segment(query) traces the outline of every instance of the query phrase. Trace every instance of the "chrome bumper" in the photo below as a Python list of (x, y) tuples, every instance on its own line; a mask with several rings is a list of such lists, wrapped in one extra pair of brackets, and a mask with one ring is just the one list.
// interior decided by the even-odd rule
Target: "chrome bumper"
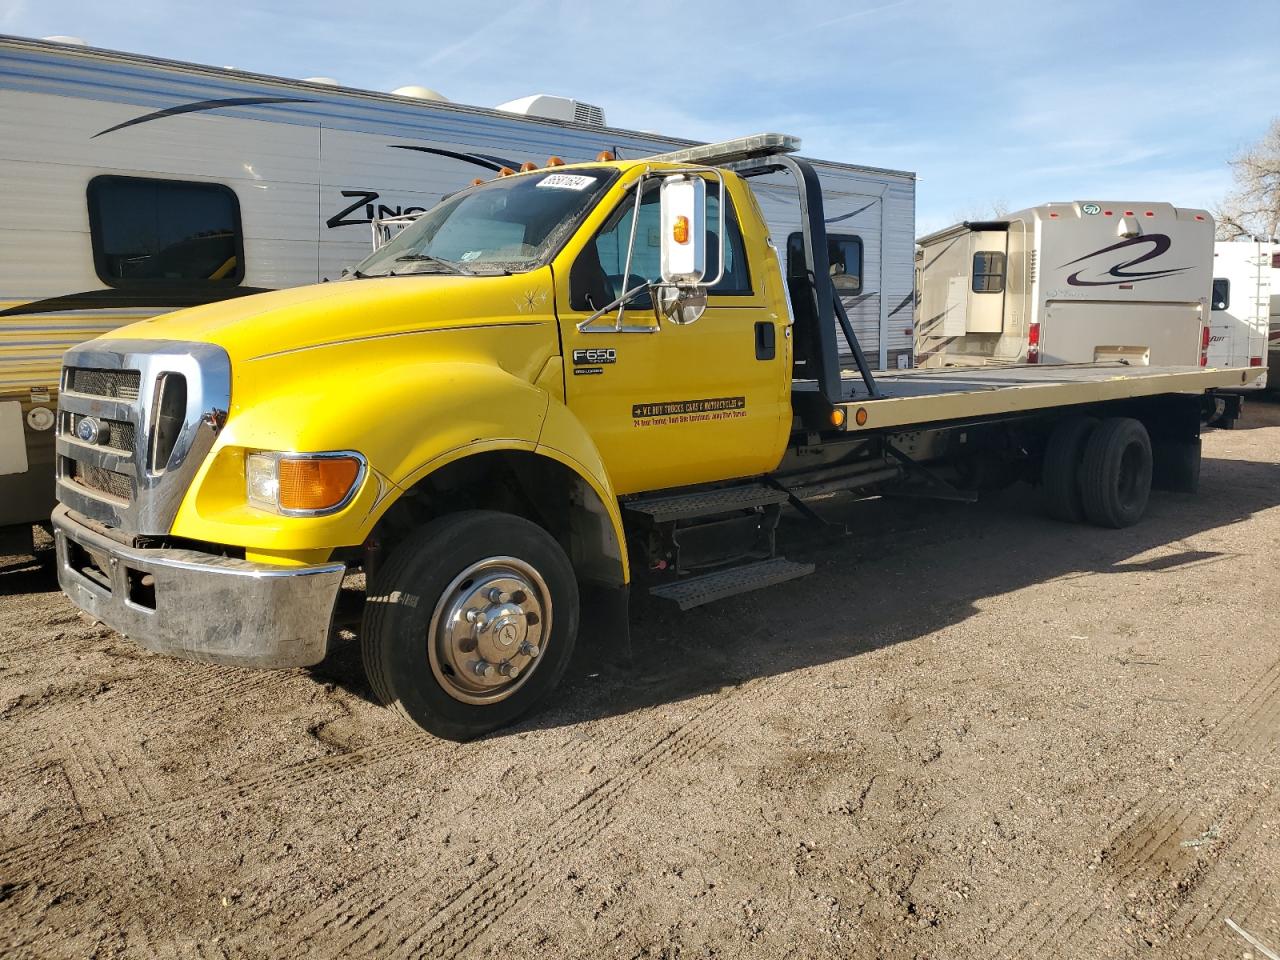
[(150, 549), (127, 547), (85, 526), (60, 505), (53, 512), (59, 583), (65, 593), (80, 609), (152, 651), (189, 659), (256, 667), (296, 667), (319, 663), (326, 653), (334, 609), (345, 568), (340, 562), (310, 567), (280, 567), (227, 558), (185, 549)]

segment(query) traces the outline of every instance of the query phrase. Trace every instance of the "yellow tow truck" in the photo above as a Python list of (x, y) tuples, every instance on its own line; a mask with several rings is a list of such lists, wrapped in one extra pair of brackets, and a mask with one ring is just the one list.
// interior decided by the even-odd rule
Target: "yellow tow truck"
[[(1141, 518), (1152, 485), (1191, 491), (1199, 475), (1201, 421), (1240, 401), (1219, 390), (1247, 385), (1260, 369), (1160, 368), (1103, 364), (872, 373), (836, 291), (847, 253), (825, 234), (821, 189), (792, 137), (765, 134), (648, 158), (509, 171), (447, 197), (340, 281), (189, 309), (128, 326), (66, 353), (59, 397), (55, 529), (60, 584), (75, 605), (150, 649), (188, 658), (265, 667), (312, 665), (325, 657), (343, 576), (363, 569), (368, 591), (360, 637), (373, 690), (413, 722), (438, 735), (463, 740), (508, 723), (546, 696), (561, 679), (579, 632), (580, 590), (601, 590), (624, 615), (633, 575), (653, 594), (685, 609), (812, 572), (777, 554), (779, 512), (831, 491), (972, 499), (975, 490), (1021, 478), (1043, 485), (1048, 512), (1060, 519), (1123, 527)], [(784, 264), (750, 188), (754, 177), (791, 178), (801, 216), (801, 250)], [(841, 369), (840, 337), (853, 363)]]

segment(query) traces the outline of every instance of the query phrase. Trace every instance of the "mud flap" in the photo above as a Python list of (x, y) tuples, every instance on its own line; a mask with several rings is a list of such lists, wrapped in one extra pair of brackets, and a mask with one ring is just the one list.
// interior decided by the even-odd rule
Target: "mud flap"
[(1197, 437), (1189, 440), (1152, 442), (1153, 464), (1152, 483), (1153, 489), (1185, 493), (1198, 493), (1201, 462), (1201, 439)]

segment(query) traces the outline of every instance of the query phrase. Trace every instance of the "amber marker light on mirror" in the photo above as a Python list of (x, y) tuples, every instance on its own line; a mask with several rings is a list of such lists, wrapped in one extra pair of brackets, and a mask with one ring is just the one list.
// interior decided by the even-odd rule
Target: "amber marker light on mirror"
[(676, 217), (672, 227), (673, 231), (673, 240), (677, 243), (686, 245), (689, 241), (689, 217), (681, 215)]

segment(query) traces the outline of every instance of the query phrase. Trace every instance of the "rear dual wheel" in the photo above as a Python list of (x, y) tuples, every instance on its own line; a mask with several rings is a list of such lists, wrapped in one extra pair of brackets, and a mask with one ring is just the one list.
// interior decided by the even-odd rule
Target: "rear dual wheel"
[(562, 548), (544, 529), (521, 517), (490, 511), (467, 511), (436, 519), (397, 548), (370, 587), (361, 633), (365, 669), (376, 696), (422, 729), (448, 740), (469, 740), (512, 722), (544, 698), (560, 681), (571, 657), (578, 626), (578, 592), (574, 571)]
[(1146, 428), (1136, 419), (1119, 417), (1102, 420), (1081, 416), (1062, 420), (1051, 434), (1044, 456), (1042, 478), (1048, 513), (1056, 519), (1075, 522), (1087, 519), (1096, 525), (1115, 528), (1131, 526), (1140, 520), (1148, 503), (1152, 477), (1152, 448)]

